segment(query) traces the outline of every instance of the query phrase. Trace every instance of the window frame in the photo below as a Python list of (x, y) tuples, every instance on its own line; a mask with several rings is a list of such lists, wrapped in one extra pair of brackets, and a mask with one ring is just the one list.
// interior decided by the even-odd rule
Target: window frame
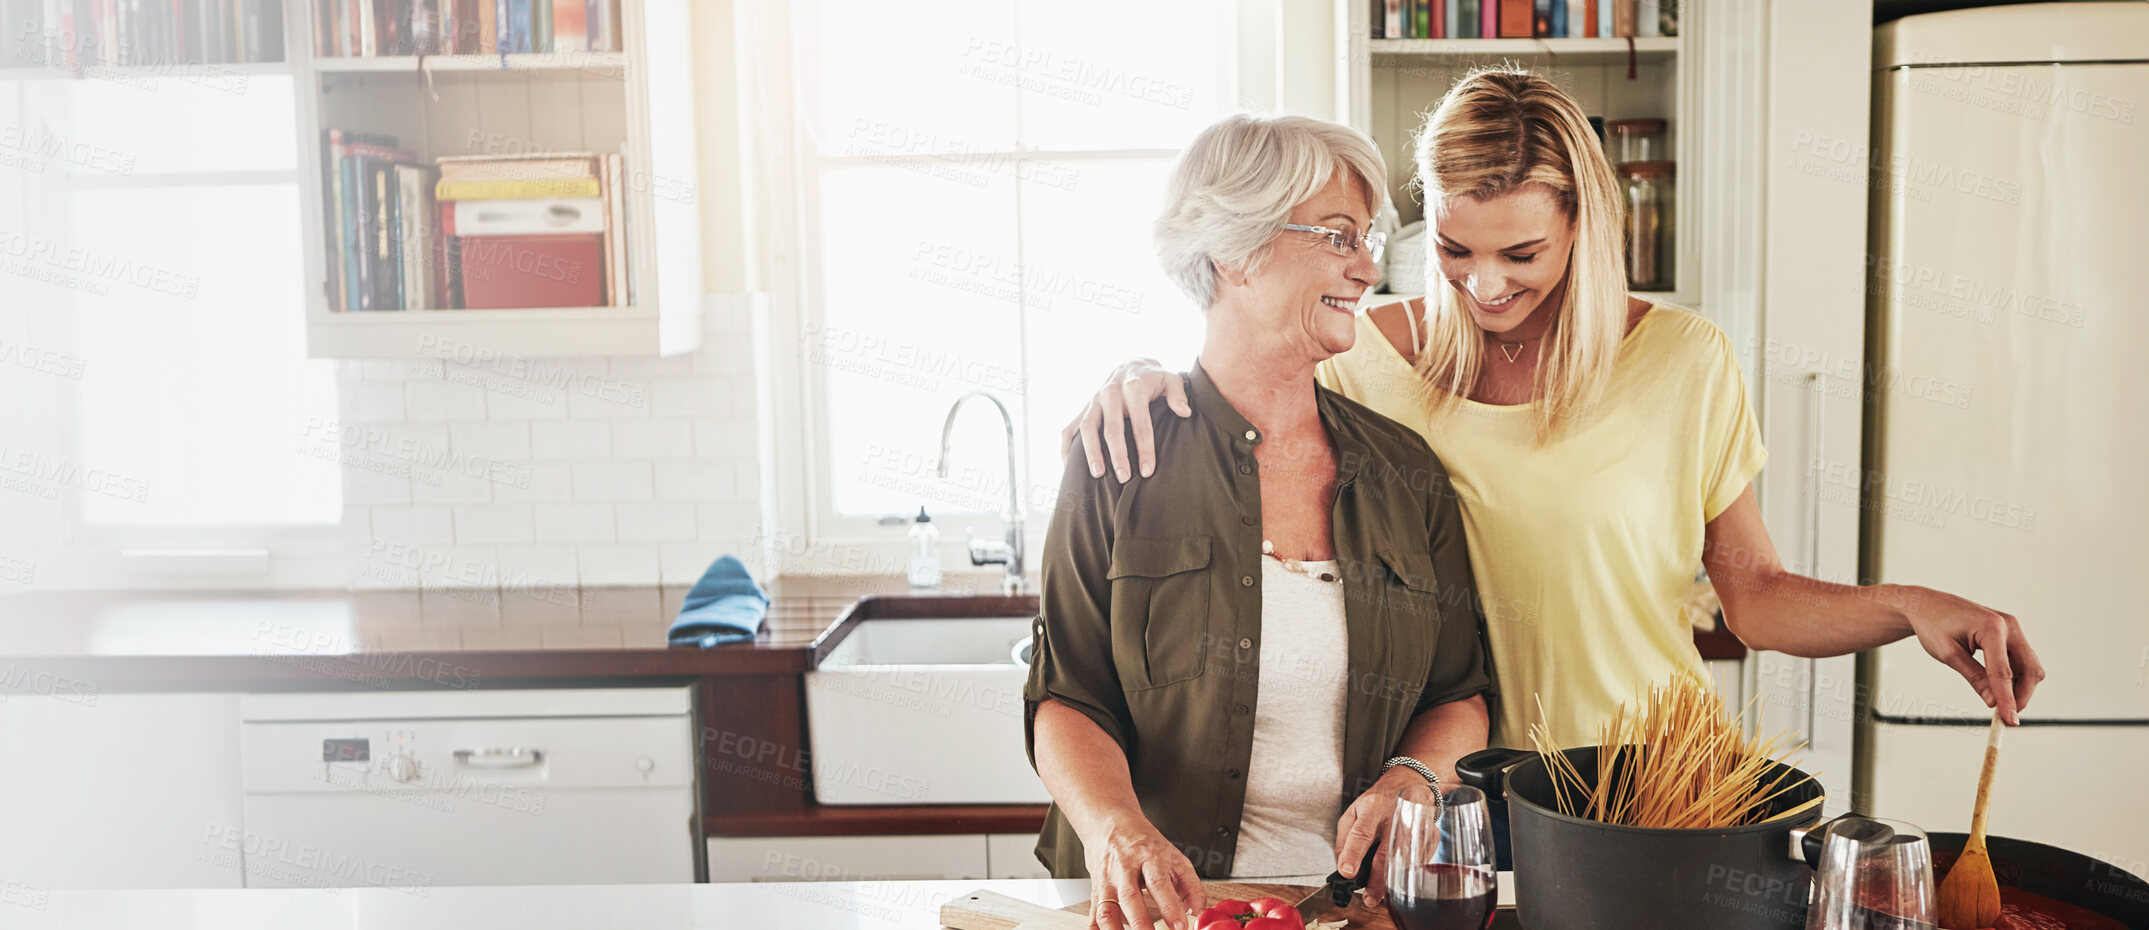
[[(212, 587), (273, 588), (341, 588), (347, 584), (350, 507), (346, 503), (332, 523), (317, 524), (224, 523), (220, 524), (162, 524), (94, 522), (86, 516), (84, 489), (64, 483), (56, 496), (58, 538), (31, 547), (40, 566), (34, 587), (121, 589)], [(86, 176), (62, 171), (41, 174), (36, 185), (24, 174), (26, 225), (59, 242), (75, 241), (75, 198), (86, 193), (119, 190), (155, 191), (207, 187), (288, 185), (302, 197), (303, 158), (295, 135), (293, 165), (290, 169), (250, 169)], [(28, 314), (28, 335), (63, 352), (80, 357), (81, 298), (63, 287), (37, 290), (25, 284), (24, 294), (50, 298), (50, 304)], [(85, 433), (82, 388), (80, 381), (54, 390), (60, 408), (54, 428), (41, 437), (60, 457), (78, 464)], [(70, 138), (76, 137), (72, 107), (54, 107), (34, 91), (40, 81), (98, 80), (85, 77), (31, 77), (9, 80), (23, 121), (49, 126)], [(162, 567), (145, 570), (129, 556), (134, 553), (199, 555), (199, 569)], [(232, 570), (232, 553), (264, 555), (266, 568), (258, 572)], [(289, 66), (249, 65), (249, 74), (302, 80)], [(275, 312), (301, 312), (305, 295), (300, 291)], [(305, 220), (297, 214), (291, 217), (295, 232)]]
[[(775, 197), (768, 212), (770, 274), (769, 305), (757, 318), (756, 344), (769, 372), (760, 413), (775, 423), (798, 423), (796, 430), (777, 430), (765, 458), (763, 522), (756, 536), (766, 563), (787, 574), (901, 574), (907, 563), (907, 514), (847, 515), (834, 511), (827, 371), (798, 357), (807, 335), (828, 325), (815, 247), (820, 238), (819, 178), (834, 167), (931, 163), (933, 155), (823, 155), (809, 148), (810, 130), (799, 117), (802, 87), (795, 69), (799, 57), (787, 17), (778, 16), (750, 23), (740, 34), (759, 37), (761, 115), (775, 153), (763, 167)], [(1216, 0), (1215, 54), (1219, 108), (1272, 106), (1281, 94), (1283, 70), (1278, 40), (1285, 28), (1284, 17), (1250, 0)], [(1055, 484), (1063, 462), (1031, 460), (1029, 430), (1056, 430), (1062, 412), (1033, 410), (1028, 393), (1003, 398), (1016, 425), (1016, 457), (1024, 485)], [(1000, 512), (933, 510), (941, 535), (942, 566), (958, 570), (969, 567), (960, 525), (987, 541), (1001, 540), (1005, 529)], [(965, 153), (1008, 160), (1019, 174), (1024, 161), (1110, 161), (1177, 157), (1178, 149), (1135, 148), (1068, 151), (1027, 148), (1018, 137), (1015, 149)], [(1040, 550), (1052, 510), (1025, 505), (1023, 516), (1030, 585), (1035, 585), (1035, 553)], [(1025, 308), (1016, 321), (1022, 376), (1030, 378)], [(992, 447), (962, 451), (964, 459), (998, 463), (1005, 450)], [(1022, 185), (1015, 184), (1013, 217), (1019, 231), (1022, 217)], [(994, 417), (967, 404), (962, 419)], [(1017, 235), (1013, 258), (1023, 261), (1023, 239)], [(1248, 99), (1249, 89), (1269, 99)]]

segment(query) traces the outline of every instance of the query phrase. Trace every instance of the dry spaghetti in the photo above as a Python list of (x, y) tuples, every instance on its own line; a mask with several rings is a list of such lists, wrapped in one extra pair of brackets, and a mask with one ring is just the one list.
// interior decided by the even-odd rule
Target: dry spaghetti
[(1667, 686), (1653, 687), (1637, 709), (1624, 704), (1600, 730), (1594, 777), (1586, 777), (1551, 740), (1540, 698), (1540, 722), (1532, 726), (1530, 738), (1552, 777), (1560, 813), (1613, 824), (1666, 829), (1709, 829), (1743, 825), (1766, 819), (1772, 802), (1811, 779), (1788, 766), (1775, 770), (1782, 757), (1805, 746), (1785, 746), (1782, 734), (1765, 740), (1745, 737), (1739, 718), (1730, 717), (1723, 699), (1698, 680), (1682, 677)]

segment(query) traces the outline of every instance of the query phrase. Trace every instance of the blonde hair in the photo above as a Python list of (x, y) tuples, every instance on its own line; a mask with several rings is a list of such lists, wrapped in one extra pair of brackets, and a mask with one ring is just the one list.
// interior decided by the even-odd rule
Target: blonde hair
[[(1546, 340), (1540, 344), (1534, 394), (1541, 400), (1536, 441), (1547, 442), (1600, 399), (1626, 326), (1626, 279), (1622, 256), (1622, 206), (1612, 169), (1578, 104), (1548, 80), (1516, 69), (1480, 69), (1464, 77), (1446, 94), (1414, 139), (1417, 177), (1434, 228), (1447, 198), (1495, 199), (1533, 185), (1546, 189), (1576, 228), (1562, 296)], [(1456, 292), (1442, 283), (1435, 236), (1427, 235), (1426, 340), (1413, 363), (1435, 413), (1450, 413), (1476, 384), (1486, 355), (1483, 335)]]
[(1153, 226), (1159, 260), (1168, 276), (1206, 312), (1215, 300), (1217, 269), (1238, 268), (1250, 273), (1260, 267), (1293, 209), (1323, 190), (1340, 166), (1351, 170), (1365, 187), (1369, 214), (1378, 216), (1387, 201), (1387, 171), (1378, 149), (1368, 136), (1348, 126), (1302, 116), (1231, 114), (1203, 130), (1182, 154), (1168, 182), (1165, 207)]

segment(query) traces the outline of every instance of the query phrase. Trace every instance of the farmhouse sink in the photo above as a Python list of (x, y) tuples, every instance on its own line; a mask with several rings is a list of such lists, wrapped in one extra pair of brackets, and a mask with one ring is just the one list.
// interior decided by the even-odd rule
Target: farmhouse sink
[(1029, 641), (1036, 608), (1035, 597), (935, 596), (869, 597), (855, 604), (815, 648), (817, 667), (803, 676), (815, 798), (826, 805), (973, 804), (1045, 803), (1050, 798), (1030, 767), (1024, 751), (1022, 690), (1028, 667), (1017, 660)]

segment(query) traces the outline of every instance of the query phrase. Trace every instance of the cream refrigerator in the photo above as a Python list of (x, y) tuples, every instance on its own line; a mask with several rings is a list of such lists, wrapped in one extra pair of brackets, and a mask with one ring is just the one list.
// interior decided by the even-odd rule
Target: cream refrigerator
[[(2049, 672), (2020, 728), (2005, 733), (1990, 816), (1991, 833), (2058, 845), (2149, 876), (2149, 417), (2149, 3), (2051, 3), (1926, 14), (1890, 23), (1876, 32), (1870, 305), (1866, 471), (1836, 479), (1861, 494), (1863, 575), (1949, 591), (2018, 616)], [(1861, 658), (1858, 808), (1938, 830), (1967, 831), (1989, 714), (1961, 678), (1907, 639)]]

